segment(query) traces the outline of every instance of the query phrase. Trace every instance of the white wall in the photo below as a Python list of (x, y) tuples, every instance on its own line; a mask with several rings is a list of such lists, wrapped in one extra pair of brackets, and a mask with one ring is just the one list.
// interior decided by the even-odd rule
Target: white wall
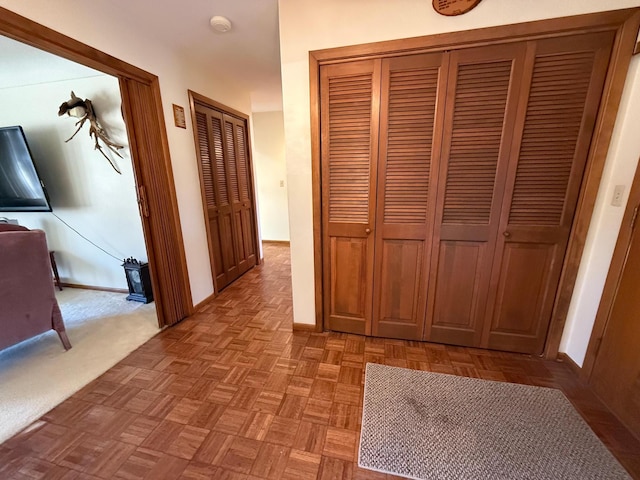
[[(127, 145), (126, 129), (122, 118), (119, 84), (116, 78), (96, 72), (96, 76), (71, 80), (0, 89), (0, 126), (22, 126), (39, 173), (47, 188), (54, 213), (89, 239), (120, 259), (131, 256), (147, 261), (144, 239), (136, 201), (135, 184), (128, 147), (121, 150), (122, 159), (108, 153), (121, 170), (122, 175), (118, 175), (100, 153), (94, 150), (94, 141), (88, 136), (89, 123), (68, 143), (64, 143), (74, 132), (76, 119), (68, 116), (58, 117), (58, 109), (61, 103), (69, 99), (72, 89), (78, 97), (91, 99), (103, 127), (117, 144)], [(2, 212), (3, 216), (17, 219), (21, 225), (46, 231), (49, 248), (56, 251), (56, 263), (63, 282), (92, 286), (127, 289), (127, 285), (121, 263), (90, 244), (49, 213), (30, 212), (22, 213)]]
[(185, 56), (175, 53), (159, 39), (142, 37), (139, 29), (132, 27), (109, 2), (85, 2), (77, 0), (28, 0), (0, 0), (0, 6), (8, 9), (154, 74), (159, 78), (173, 169), (193, 302), (198, 303), (213, 292), (213, 288), (200, 191), (196, 155), (190, 116), (187, 114), (187, 130), (173, 126), (172, 103), (182, 105), (188, 113), (188, 88), (238, 110), (247, 113), (251, 111), (249, 93), (238, 89), (234, 83), (221, 80), (215, 65), (208, 67), (192, 63)]
[(253, 113), (253, 135), (254, 139), (253, 154), (253, 161), (259, 208), (259, 220), (262, 239), (269, 240), (289, 241), (289, 232), (286, 175), (286, 166), (284, 152), (285, 143), (284, 136), (283, 111)]
[[(614, 4), (597, 0), (536, 0), (486, 0), (468, 13), (457, 17), (443, 17), (434, 11), (429, 0), (370, 0), (366, 1), (322, 0), (279, 0), (279, 7), (284, 120), (285, 126), (287, 174), (289, 187), (289, 199), (294, 315), (295, 322), (311, 324), (315, 322), (314, 301), (311, 160), (308, 51), (312, 50), (515, 23), (629, 7), (640, 6), (640, 0), (617, 0)], [(598, 298), (606, 275), (612, 245), (619, 226), (623, 208), (612, 209), (604, 206), (612, 186), (618, 183), (625, 184), (628, 192), (631, 172), (635, 167), (638, 158), (637, 135), (631, 132), (637, 126), (640, 96), (628, 90), (640, 81), (640, 73), (637, 66), (632, 69), (625, 93), (625, 98), (615, 130), (615, 139), (607, 161), (607, 173), (604, 177), (593, 223), (583, 261), (578, 289), (572, 303), (572, 315), (568, 322), (563, 348), (576, 362), (581, 363), (580, 354), (589, 335), (595, 313), (593, 306), (586, 303), (585, 298)], [(596, 235), (602, 229), (610, 233)]]

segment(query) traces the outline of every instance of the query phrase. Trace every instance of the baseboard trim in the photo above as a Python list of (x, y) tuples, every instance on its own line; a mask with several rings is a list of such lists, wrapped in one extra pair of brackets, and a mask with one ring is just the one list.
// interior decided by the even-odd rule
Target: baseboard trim
[(204, 306), (209, 302), (215, 298), (217, 296), (215, 290), (214, 292), (193, 307), (193, 312), (196, 313)]
[(577, 365), (567, 354), (563, 352), (558, 352), (558, 360), (566, 364), (569, 368), (577, 377), (582, 378), (582, 368)]
[(294, 332), (310, 332), (315, 333), (319, 332), (319, 331), (316, 325), (312, 324), (299, 323), (293, 322), (293, 327), (292, 327)]
[(60, 286), (64, 287), (81, 289), (101, 291), (116, 293), (124, 293), (128, 294), (130, 290), (125, 289), (106, 287), (95, 286), (79, 284), (62, 282)]
[(262, 240), (263, 245), (264, 244), (268, 244), (284, 246), (290, 246), (290, 241), (278, 240)]

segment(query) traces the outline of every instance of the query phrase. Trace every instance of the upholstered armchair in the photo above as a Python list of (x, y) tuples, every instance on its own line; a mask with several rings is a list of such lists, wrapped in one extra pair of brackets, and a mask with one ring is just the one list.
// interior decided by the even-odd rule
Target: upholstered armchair
[(31, 230), (18, 226), (0, 223), (0, 350), (52, 329), (56, 331), (65, 349), (70, 349), (71, 345), (67, 337), (60, 309), (55, 296), (50, 261), (45, 234), (42, 230)]

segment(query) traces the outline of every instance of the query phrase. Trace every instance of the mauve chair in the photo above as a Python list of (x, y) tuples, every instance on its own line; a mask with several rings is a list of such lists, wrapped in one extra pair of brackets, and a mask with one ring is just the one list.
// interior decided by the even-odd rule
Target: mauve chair
[(45, 234), (42, 230), (30, 230), (24, 227), (0, 223), (0, 350), (52, 329), (56, 331), (65, 349), (69, 350), (71, 345), (67, 336), (61, 312), (55, 296), (48, 250)]

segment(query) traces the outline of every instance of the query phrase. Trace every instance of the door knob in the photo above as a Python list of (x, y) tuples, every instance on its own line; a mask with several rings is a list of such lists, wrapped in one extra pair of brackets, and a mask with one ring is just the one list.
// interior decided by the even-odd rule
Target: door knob
[(371, 233), (371, 229), (370, 228), (366, 228), (365, 231), (366, 234), (370, 234)]
[(503, 233), (504, 237), (509, 238), (511, 235), (511, 233), (507, 231), (506, 231), (504, 232)]

